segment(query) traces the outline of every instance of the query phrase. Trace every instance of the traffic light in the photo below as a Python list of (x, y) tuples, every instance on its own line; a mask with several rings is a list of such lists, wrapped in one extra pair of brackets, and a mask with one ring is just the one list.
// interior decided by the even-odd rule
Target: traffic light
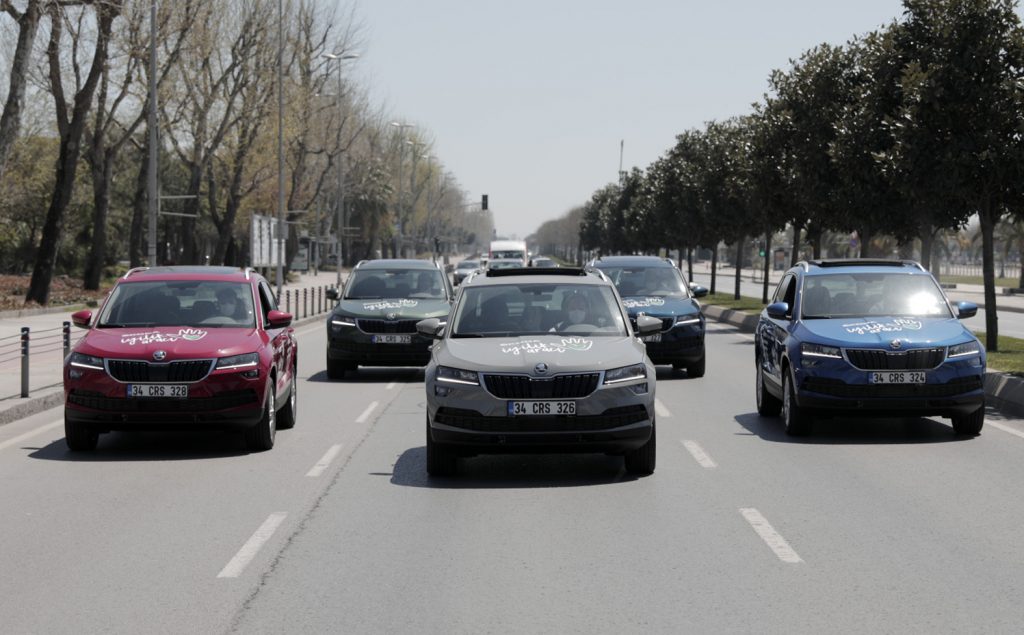
[(484, 211), (488, 210), (488, 197), (487, 193), (482, 195), (482, 200), (481, 204), (482, 206), (482, 210)]

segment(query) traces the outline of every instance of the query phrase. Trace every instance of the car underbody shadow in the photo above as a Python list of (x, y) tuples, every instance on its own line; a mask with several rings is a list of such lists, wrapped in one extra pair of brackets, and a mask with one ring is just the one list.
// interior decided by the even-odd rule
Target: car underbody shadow
[(805, 436), (791, 436), (786, 434), (780, 417), (764, 417), (754, 412), (734, 416), (734, 420), (751, 433), (764, 440), (773, 442), (836, 445), (872, 445), (942, 443), (964, 441), (972, 438), (955, 434), (948, 421), (938, 417), (930, 418), (921, 417), (815, 418), (812, 434)]
[(414, 383), (423, 381), (424, 367), (360, 367), (357, 371), (346, 371), (344, 378), (335, 380), (329, 378), (325, 370), (318, 371), (307, 377), (300, 377), (302, 380), (315, 383), (387, 383), (393, 381), (401, 383)]
[[(88, 452), (73, 452), (69, 450), (63, 437), (43, 447), (34, 449), (28, 456), (34, 459), (57, 461), (84, 462), (172, 461), (213, 459), (246, 455), (250, 453), (245, 444), (244, 435), (240, 432), (216, 431), (145, 431), (115, 432), (101, 434), (97, 448)], [(288, 432), (278, 431), (278, 440)]]

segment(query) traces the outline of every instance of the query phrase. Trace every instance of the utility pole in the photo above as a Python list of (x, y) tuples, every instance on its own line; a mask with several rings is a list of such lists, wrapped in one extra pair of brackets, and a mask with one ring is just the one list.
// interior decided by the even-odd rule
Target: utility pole
[(277, 279), (277, 296), (279, 300), (282, 296), (284, 268), (284, 235), (286, 228), (284, 220), (284, 211), (285, 203), (284, 196), (285, 180), (284, 176), (283, 117), (284, 100), (283, 95), (283, 0), (278, 0), (278, 62), (277, 75), (278, 109), (278, 207), (277, 242), (278, 247), (276, 275)]
[(149, 76), (149, 89), (148, 93), (149, 107), (147, 115), (148, 141), (149, 146), (147, 172), (148, 241), (148, 264), (152, 267), (157, 265), (157, 210), (158, 204), (157, 181), (157, 118), (156, 114), (157, 104), (157, 85), (156, 42), (157, 36), (156, 21), (157, 13), (156, 0), (152, 0), (150, 8)]

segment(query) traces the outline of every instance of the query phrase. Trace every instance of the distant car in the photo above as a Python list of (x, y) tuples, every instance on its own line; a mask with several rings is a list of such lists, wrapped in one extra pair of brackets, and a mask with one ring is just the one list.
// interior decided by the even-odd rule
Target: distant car
[(454, 283), (456, 286), (462, 283), (467, 276), (474, 271), (482, 267), (480, 260), (468, 259), (458, 263), (453, 274)]
[(761, 314), (755, 335), (756, 395), (758, 412), (766, 417), (782, 414), (786, 432), (794, 436), (811, 433), (815, 416), (949, 416), (957, 434), (977, 435), (983, 427), (986, 354), (979, 340), (959, 321), (976, 315), (978, 306), (969, 302), (950, 303), (932, 276), (915, 261), (866, 260), (820, 260), (800, 263), (785, 273), (771, 302)]
[(671, 364), (675, 370), (685, 369), (688, 377), (698, 378), (704, 376), (706, 370), (705, 321), (698, 298), (706, 295), (708, 290), (698, 285), (689, 285), (670, 260), (652, 256), (611, 256), (594, 259), (589, 265), (603, 271), (615, 284), (632, 321), (640, 314), (658, 318), (663, 323), (660, 331), (643, 337), (649, 355), (655, 364)]
[(265, 278), (250, 270), (227, 267), (185, 267), (134, 268), (118, 281), (94, 319), (91, 310), (72, 314), (74, 325), (89, 329), (64, 362), (65, 440), (72, 451), (94, 450), (100, 434), (108, 431), (182, 427), (194, 429), (243, 429), (248, 447), (259, 452), (273, 447), (277, 430), (294, 426), (297, 413), (297, 342), (291, 327), (292, 315), (279, 311), (277, 301)]
[(328, 378), (340, 379), (360, 366), (424, 366), (429, 360), (432, 341), (417, 334), (415, 324), (425, 318), (447, 316), (454, 295), (447, 278), (437, 264), (427, 260), (382, 259), (359, 262), (349, 277), (340, 296), (334, 290), (327, 295), (338, 303), (326, 320), (327, 338), (326, 362)]
[(556, 268), (560, 265), (553, 260), (549, 258), (543, 257), (536, 257), (532, 259), (530, 266), (537, 268)]
[[(611, 283), (604, 276), (574, 268), (547, 270), (523, 268), (488, 271), (471, 276), (462, 287), (448, 325), (435, 318), (418, 323), (418, 332), (436, 340), (426, 372), (426, 468), (432, 476), (455, 474), (459, 457), (490, 453), (535, 452), (598, 452), (624, 455), (627, 472), (650, 475), (655, 469), (655, 372), (642, 344), (638, 341)], [(638, 320), (639, 333), (657, 332), (661, 321), (641, 316)]]
[(523, 268), (524, 266), (523, 261), (518, 259), (491, 259), (487, 264), (487, 269), (491, 270), (508, 269)]

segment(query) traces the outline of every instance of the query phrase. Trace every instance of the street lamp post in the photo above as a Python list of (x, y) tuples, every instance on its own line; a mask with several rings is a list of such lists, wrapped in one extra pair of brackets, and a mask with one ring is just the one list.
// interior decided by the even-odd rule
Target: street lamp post
[(342, 74), (342, 63), (347, 60), (359, 59), (359, 54), (339, 52), (322, 54), (324, 58), (337, 61), (337, 92), (336, 97), (339, 121), (338, 139), (339, 143), (338, 168), (338, 201), (335, 218), (337, 226), (335, 245), (337, 257), (336, 268), (336, 286), (341, 286), (341, 269), (345, 258), (348, 254), (348, 249), (342, 249), (345, 245), (344, 238), (345, 229), (348, 223), (347, 210), (345, 205), (344, 188), (345, 171), (344, 166), (344, 156), (341, 146), (341, 127), (343, 120), (343, 97)]
[[(401, 251), (403, 231), (402, 220), (402, 189), (404, 158), (404, 152), (400, 142), (398, 155), (399, 161), (398, 180), (398, 184), (396, 192), (396, 211), (397, 229), (394, 248), (395, 252), (395, 257), (401, 257)], [(394, 122), (390, 122), (391, 125), (400, 129), (415, 127), (413, 124)]]
[(157, 15), (156, 0), (152, 0), (150, 7), (149, 77), (148, 90), (149, 109), (147, 113), (148, 141), (149, 146), (147, 172), (148, 242), (148, 264), (152, 267), (157, 265), (157, 140), (157, 122), (156, 111), (157, 107), (156, 52), (156, 19)]
[(285, 177), (284, 172), (283, 127), (283, 110), (284, 106), (283, 85), (284, 44), (283, 39), (283, 0), (278, 0), (278, 65), (277, 69), (278, 115), (277, 119), (278, 127), (278, 208), (277, 243), (278, 247), (276, 275), (277, 279), (277, 296), (279, 300), (282, 296), (284, 268), (284, 233), (286, 226), (284, 222), (284, 210), (285, 204), (284, 197)]

